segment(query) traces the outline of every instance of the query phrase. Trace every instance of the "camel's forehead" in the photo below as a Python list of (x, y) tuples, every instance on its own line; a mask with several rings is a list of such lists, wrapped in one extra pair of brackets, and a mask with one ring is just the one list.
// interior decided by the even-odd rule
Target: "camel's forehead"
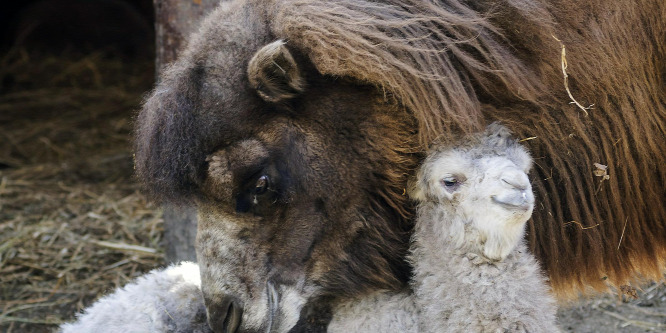
[(260, 114), (263, 110), (261, 101), (249, 87), (246, 71), (247, 64), (256, 50), (272, 39), (265, 22), (247, 3), (235, 2), (220, 7), (205, 20), (199, 31), (189, 39), (189, 43), (177, 61), (167, 67), (162, 73), (160, 82), (151, 96), (147, 98), (137, 120), (135, 148), (137, 173), (155, 197), (171, 200), (180, 200), (191, 195), (203, 176), (206, 155), (218, 148), (232, 143), (252, 135), (257, 125), (265, 121)]
[(254, 53), (264, 45), (275, 39), (270, 33), (266, 23), (260, 19), (261, 15), (256, 9), (244, 2), (235, 1), (227, 4), (223, 4), (210, 15), (202, 24), (198, 32), (191, 36), (188, 44), (181, 57), (168, 69), (164, 72), (164, 87), (181, 96), (183, 100), (179, 107), (188, 102), (197, 106), (188, 111), (197, 116), (196, 121), (209, 123), (213, 126), (223, 126), (214, 130), (216, 132), (233, 136), (234, 132), (247, 131), (241, 124), (249, 122), (254, 125), (262, 120), (255, 115), (261, 109), (259, 100), (249, 85), (247, 74), (247, 66)]
[(522, 149), (515, 151), (506, 150), (501, 153), (480, 149), (475, 150), (451, 148), (438, 152), (425, 164), (426, 172), (421, 175), (429, 181), (437, 182), (447, 177), (452, 177), (462, 179), (478, 178), (478, 180), (482, 180), (485, 176), (500, 172), (507, 168), (516, 168), (522, 171), (527, 172), (529, 168), (530, 159), (526, 152)]
[(474, 168), (475, 159), (471, 159), (463, 151), (455, 149), (451, 149), (440, 152), (434, 156), (436, 157), (427, 162), (430, 171), (429, 176), (435, 179), (438, 179), (447, 174), (453, 175), (458, 174), (464, 174), (470, 172)]

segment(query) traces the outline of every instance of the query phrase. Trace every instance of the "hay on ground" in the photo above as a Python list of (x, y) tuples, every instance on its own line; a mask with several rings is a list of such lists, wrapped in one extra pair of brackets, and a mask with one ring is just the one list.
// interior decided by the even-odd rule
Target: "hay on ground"
[(133, 114), (140, 104), (142, 94), (150, 88), (153, 78), (152, 60), (130, 64), (98, 54), (74, 58), (66, 56), (33, 58), (29, 53), (14, 50), (2, 59), (0, 69), (1, 84), (0, 89), (0, 332), (50, 332), (59, 323), (72, 319), (73, 315), (99, 296), (129, 281), (152, 268), (163, 265), (162, 230), (161, 211), (142, 196), (132, 178), (133, 171), (130, 138)]

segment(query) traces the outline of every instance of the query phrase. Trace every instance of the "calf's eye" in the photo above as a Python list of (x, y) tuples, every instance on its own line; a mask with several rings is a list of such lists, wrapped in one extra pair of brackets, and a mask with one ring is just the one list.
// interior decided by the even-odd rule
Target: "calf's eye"
[(458, 177), (452, 176), (448, 176), (441, 179), (440, 183), (447, 191), (452, 192), (457, 190), (463, 182), (464, 178), (462, 179)]
[(446, 187), (453, 187), (457, 185), (458, 183), (457, 179), (453, 177), (448, 177), (443, 179), (442, 178), (441, 183)]

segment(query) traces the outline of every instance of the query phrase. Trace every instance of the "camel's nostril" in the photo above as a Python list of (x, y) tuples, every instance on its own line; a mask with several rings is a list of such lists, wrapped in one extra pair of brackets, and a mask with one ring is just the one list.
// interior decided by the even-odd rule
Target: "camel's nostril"
[(213, 304), (207, 304), (208, 316), (208, 323), (212, 330), (217, 333), (235, 333), (240, 325), (242, 314), (242, 308), (239, 303), (232, 296), (224, 296), (220, 301)]
[(499, 195), (495, 195), (491, 196), (492, 202), (498, 204), (507, 209), (528, 210), (532, 208), (534, 203), (534, 197), (532, 193), (528, 191), (513, 191), (510, 193), (504, 193)]
[(514, 188), (522, 191), (526, 190), (530, 183), (522, 181), (520, 179), (516, 179), (502, 178), (501, 180), (505, 183)]
[(240, 325), (241, 320), (242, 316), (242, 309), (237, 302), (233, 301), (230, 304), (226, 317), (222, 326), (226, 329), (225, 332), (230, 333), (235, 333)]

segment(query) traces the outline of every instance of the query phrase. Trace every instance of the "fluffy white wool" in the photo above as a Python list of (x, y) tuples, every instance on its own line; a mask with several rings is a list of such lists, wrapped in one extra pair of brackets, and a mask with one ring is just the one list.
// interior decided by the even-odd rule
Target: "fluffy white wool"
[(206, 312), (200, 287), (199, 267), (193, 263), (184, 262), (167, 268), (154, 270), (122, 288), (102, 298), (79, 315), (76, 322), (65, 324), (60, 327), (60, 332), (65, 333), (95, 332), (114, 333), (142, 333), (146, 332), (203, 333), (213, 332), (208, 326), (206, 319)]
[(537, 263), (529, 253), (527, 248), (522, 242), (504, 261), (495, 263), (479, 263), (482, 259), (474, 255), (454, 254), (446, 251), (434, 252), (430, 258), (423, 258), (416, 270), (414, 289), (416, 305), (419, 309), (420, 332), (558, 332), (555, 322), (556, 307)]
[(377, 333), (382, 332), (395, 332), (414, 333), (418, 332), (418, 311), (414, 302), (414, 298), (409, 291), (405, 291), (398, 293), (380, 291), (367, 296), (349, 301), (334, 308), (334, 315), (331, 322), (328, 327), (328, 332), (336, 333), (367, 332)]

